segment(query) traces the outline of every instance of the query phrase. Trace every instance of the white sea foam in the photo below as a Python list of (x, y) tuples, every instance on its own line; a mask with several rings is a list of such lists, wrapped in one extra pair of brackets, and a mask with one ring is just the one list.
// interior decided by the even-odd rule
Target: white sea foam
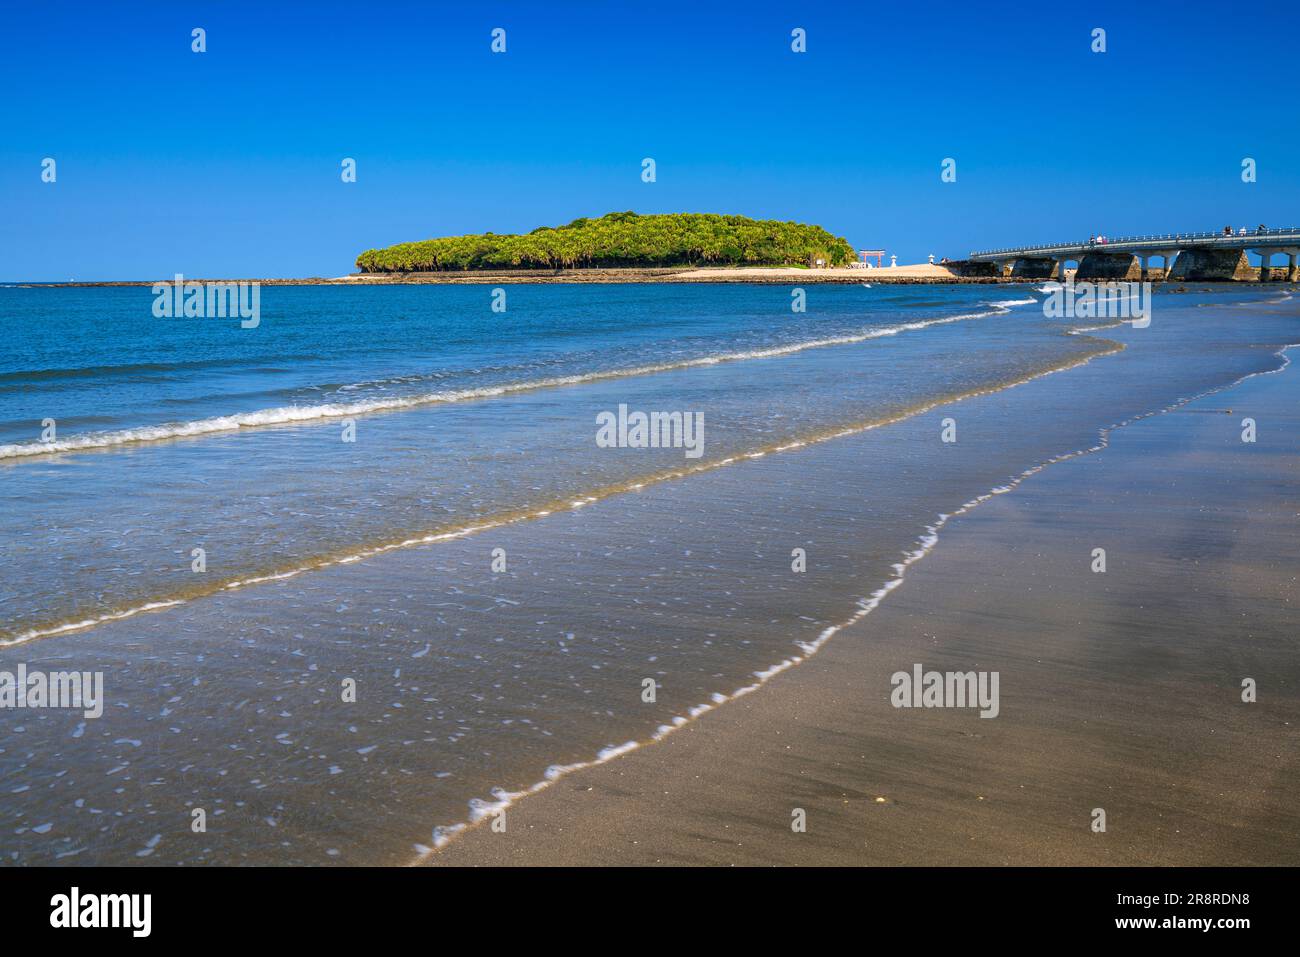
[(111, 448), (117, 446), (213, 435), (254, 428), (318, 422), (361, 415), (401, 411), (425, 406), (497, 397), (520, 392), (701, 367), (746, 360), (782, 357), (811, 349), (855, 344), (934, 326), (1006, 314), (1010, 306), (1035, 300), (1017, 300), (1004, 303), (986, 303), (990, 310), (866, 329), (862, 332), (752, 350), (727, 353), (671, 362), (545, 378), (467, 389), (437, 391), (402, 397), (386, 397), (357, 401), (285, 406), (179, 422), (78, 434), (48, 442), (34, 441), (0, 445), (0, 460)]
[[(1116, 343), (1115, 348), (1009, 382), (970, 391), (961, 395), (939, 398), (923, 406), (882, 419), (852, 425), (812, 437), (793, 439), (762, 451), (705, 462), (649, 476), (632, 485), (597, 490), (583, 499), (569, 502), (567, 510), (571, 511), (621, 491), (636, 490), (733, 465), (741, 458), (748, 459), (774, 453), (782, 453), (880, 428), (931, 411), (936, 408), (1015, 387), (1045, 376), (1084, 365), (1096, 358), (1121, 351), (1124, 347)], [(555, 508), (541, 508), (488, 520), (472, 525), (426, 533), (401, 540), (362, 548), (350, 554), (322, 559), (290, 569), (224, 582), (204, 595), (293, 578), (313, 570), (359, 562), (392, 551), (453, 540), (489, 530), (550, 516)], [(169, 599), (105, 613), (93, 618), (34, 628), (0, 639), (0, 649), (47, 637), (83, 629), (184, 603), (187, 599)], [(956, 316), (943, 321), (958, 321)]]

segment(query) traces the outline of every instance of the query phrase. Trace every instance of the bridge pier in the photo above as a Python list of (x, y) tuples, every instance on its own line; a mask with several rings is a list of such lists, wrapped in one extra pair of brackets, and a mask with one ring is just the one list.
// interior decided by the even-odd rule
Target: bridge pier
[(1158, 258), (1162, 259), (1162, 279), (1169, 279), (1176, 258), (1178, 254), (1176, 250), (1168, 251), (1155, 251), (1147, 253), (1141, 256), (1143, 281), (1148, 281), (1153, 267), (1149, 264), (1152, 259)]
[(1274, 254), (1285, 254), (1288, 258), (1284, 276), (1276, 278), (1280, 281), (1284, 280), (1290, 282), (1296, 282), (1296, 259), (1300, 249), (1283, 247), (1279, 248), (1255, 248), (1254, 250), (1261, 258), (1259, 281), (1270, 281), (1274, 280), (1272, 261)]
[(1181, 281), (1248, 281), (1254, 278), (1254, 271), (1250, 266), (1244, 249), (1215, 249), (1191, 248), (1179, 252), (1171, 278)]
[(1067, 259), (1062, 258), (1057, 261), (1056, 265), (1057, 281), (1063, 283), (1066, 281)]
[(1137, 280), (1143, 277), (1144, 271), (1139, 264), (1136, 256), (1131, 253), (1118, 253), (1089, 252), (1083, 256), (1075, 275), (1076, 281), (1095, 280), (1122, 281)]
[(1001, 278), (1001, 272), (1000, 265), (991, 261), (958, 260), (949, 262), (946, 266), (954, 275), (964, 278)]
[(1261, 263), (1259, 275), (1259, 280), (1262, 282), (1269, 282), (1271, 270), (1271, 261), (1273, 256), (1274, 250), (1263, 249), (1255, 251), (1261, 256)]
[(1023, 257), (1015, 260), (1012, 266), (1011, 273), (1012, 278), (1039, 279), (1047, 279), (1051, 278), (1054, 264), (1051, 258)]

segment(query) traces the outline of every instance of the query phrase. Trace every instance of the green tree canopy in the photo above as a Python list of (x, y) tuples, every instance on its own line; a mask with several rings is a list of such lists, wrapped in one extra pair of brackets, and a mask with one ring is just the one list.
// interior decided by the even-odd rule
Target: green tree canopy
[(812, 265), (819, 258), (832, 265), (842, 265), (855, 258), (851, 244), (818, 226), (772, 220), (755, 220), (747, 217), (695, 213), (640, 215), (630, 211), (611, 213), (597, 219), (583, 217), (561, 227), (540, 227), (525, 235), (478, 234), (437, 238), (365, 251), (356, 260), (358, 268), (365, 273), (423, 271), (627, 267)]

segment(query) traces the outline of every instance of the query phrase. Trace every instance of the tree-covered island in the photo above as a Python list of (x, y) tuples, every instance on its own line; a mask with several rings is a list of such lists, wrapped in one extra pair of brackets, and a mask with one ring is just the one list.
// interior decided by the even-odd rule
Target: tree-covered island
[(756, 220), (743, 216), (690, 213), (643, 215), (628, 211), (611, 213), (596, 219), (580, 218), (560, 227), (540, 227), (527, 234), (483, 234), (443, 237), (365, 251), (355, 261), (362, 273), (579, 268), (741, 266), (812, 266), (819, 260), (834, 266), (845, 265), (855, 257), (851, 244), (818, 226), (772, 220)]

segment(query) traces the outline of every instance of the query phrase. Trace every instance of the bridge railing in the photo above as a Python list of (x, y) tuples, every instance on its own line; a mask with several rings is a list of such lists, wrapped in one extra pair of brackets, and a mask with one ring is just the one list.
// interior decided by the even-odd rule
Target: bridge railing
[(1213, 231), (1147, 235), (1115, 238), (1107, 237), (1105, 242), (1084, 242), (1062, 243), (972, 251), (969, 257), (1005, 256), (1009, 258), (1035, 253), (1060, 252), (1118, 247), (1147, 246), (1154, 248), (1185, 245), (1232, 244), (1243, 244), (1250, 245), (1261, 239), (1278, 239), (1300, 243), (1300, 227), (1288, 227), (1251, 230), (1243, 235), (1238, 232), (1230, 234)]

